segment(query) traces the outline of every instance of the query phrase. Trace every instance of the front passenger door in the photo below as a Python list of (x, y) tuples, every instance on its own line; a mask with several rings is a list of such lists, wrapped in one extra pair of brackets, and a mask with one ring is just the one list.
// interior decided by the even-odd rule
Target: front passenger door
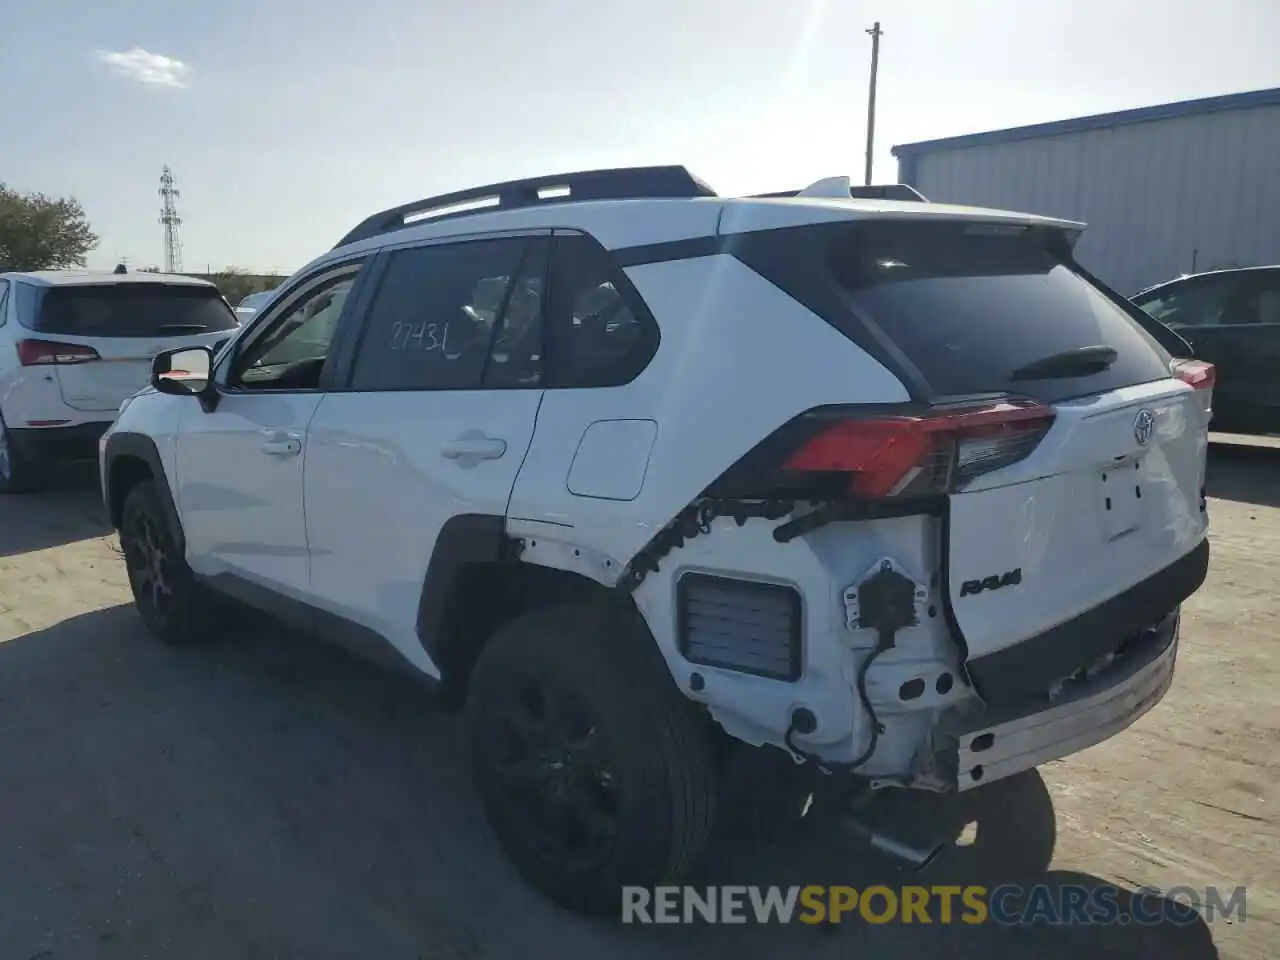
[(326, 389), (337, 337), (350, 308), (363, 263), (350, 262), (327, 269), (307, 280), (258, 321), (220, 361), (215, 377), (219, 402), (211, 412), (193, 402), (183, 413), (177, 448), (177, 491), (190, 564), (197, 573), (219, 577), (224, 587), (250, 601), (262, 597), (262, 588), (303, 600), (309, 575), (305, 520), (302, 503), (306, 429)]

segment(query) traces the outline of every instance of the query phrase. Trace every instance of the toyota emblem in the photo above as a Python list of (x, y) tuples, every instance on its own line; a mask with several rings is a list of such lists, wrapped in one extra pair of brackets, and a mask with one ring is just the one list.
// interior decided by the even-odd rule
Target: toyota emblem
[(1142, 409), (1137, 413), (1134, 423), (1134, 435), (1139, 445), (1144, 446), (1148, 445), (1154, 432), (1154, 415), (1150, 409)]

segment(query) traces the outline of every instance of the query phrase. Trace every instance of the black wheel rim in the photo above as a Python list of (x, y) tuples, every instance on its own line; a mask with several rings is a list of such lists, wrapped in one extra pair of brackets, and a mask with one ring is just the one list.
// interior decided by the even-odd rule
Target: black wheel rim
[(607, 761), (604, 736), (582, 700), (561, 686), (534, 675), (524, 675), (498, 707), (493, 739), (482, 753), (501, 795), (506, 821), (523, 845), (549, 866), (568, 872), (583, 872), (600, 866), (610, 859), (618, 836), (618, 785)]
[(163, 624), (168, 621), (173, 602), (173, 560), (163, 533), (155, 519), (146, 513), (140, 513), (133, 516), (124, 531), (123, 546), (128, 571), (135, 598), (143, 614), (154, 622)]

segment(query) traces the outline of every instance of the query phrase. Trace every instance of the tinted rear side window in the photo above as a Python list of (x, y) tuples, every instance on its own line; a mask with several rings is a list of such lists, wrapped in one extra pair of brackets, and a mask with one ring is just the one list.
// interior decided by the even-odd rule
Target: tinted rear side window
[(24, 325), (39, 333), (91, 337), (175, 337), (237, 329), (235, 315), (216, 288), (170, 284), (129, 283), (80, 286), (27, 286), (27, 301), (20, 313)]
[[(967, 223), (878, 222), (855, 225), (829, 247), (828, 269), (851, 299), (858, 319), (876, 329), (914, 365), (935, 395), (960, 395), (1005, 391), (1029, 394), (1050, 402), (1169, 377), (1167, 360), (1126, 311), (1023, 228)], [(1092, 345), (1112, 347), (1118, 355), (1105, 372), (1054, 379), (1015, 379), (1012, 373), (1036, 361)]]
[(654, 356), (660, 337), (657, 324), (605, 249), (590, 237), (569, 235), (556, 237), (551, 284), (548, 353), (552, 366), (551, 385), (558, 388), (608, 387), (625, 384), (636, 378)]

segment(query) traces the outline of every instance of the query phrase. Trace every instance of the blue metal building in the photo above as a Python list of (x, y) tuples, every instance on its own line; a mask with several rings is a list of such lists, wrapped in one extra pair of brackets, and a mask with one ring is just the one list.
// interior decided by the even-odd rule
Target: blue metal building
[(1076, 249), (1084, 266), (1124, 294), (1185, 273), (1221, 267), (1280, 263), (1280, 88), (1275, 88), (892, 147), (899, 164), (899, 181), (912, 185), (932, 201), (978, 205), (1067, 218), (1089, 224)]

